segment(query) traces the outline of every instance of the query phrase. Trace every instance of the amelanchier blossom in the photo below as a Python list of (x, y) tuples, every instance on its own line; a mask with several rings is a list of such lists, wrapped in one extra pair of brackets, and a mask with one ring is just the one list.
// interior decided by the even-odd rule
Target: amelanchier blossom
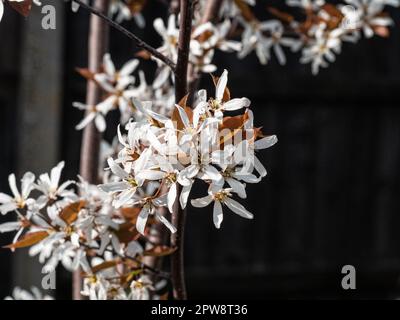
[[(0, 194), (2, 214), (15, 214), (17, 219), (0, 225), (0, 233), (16, 232), (13, 242), (6, 247), (13, 250), (30, 246), (29, 255), (38, 257), (45, 273), (53, 272), (59, 264), (71, 272), (81, 268), (84, 274), (82, 294), (92, 299), (107, 300), (113, 299), (138, 300), (159, 297), (163, 277), (142, 265), (145, 255), (164, 256), (173, 253), (175, 248), (154, 245), (148, 242), (150, 231), (155, 224), (161, 224), (172, 234), (178, 230), (162, 213), (161, 208), (172, 211), (176, 199), (184, 209), (187, 205), (192, 187), (198, 180), (209, 185), (209, 194), (202, 198), (191, 200), (193, 206), (202, 207), (214, 202), (213, 222), (217, 228), (221, 228), (224, 206), (245, 219), (252, 219), (253, 215), (233, 197), (237, 194), (242, 198), (246, 197), (246, 183), (258, 183), (266, 173), (261, 171), (255, 153), (259, 149), (270, 147), (277, 141), (275, 136), (262, 136), (260, 129), (253, 127), (253, 115), (249, 108), (250, 100), (246, 98), (231, 98), (227, 85), (229, 72), (225, 70), (219, 78), (215, 78), (215, 96), (208, 96), (205, 90), (199, 90), (193, 110), (183, 102), (175, 105), (173, 115), (169, 117), (152, 111), (152, 103), (135, 99), (130, 100), (140, 115), (118, 130), (119, 151), (113, 151), (107, 161), (110, 173), (103, 176), (103, 183), (97, 186), (89, 184), (80, 177), (78, 181), (62, 182), (61, 177), (64, 165), (62, 161), (48, 173), (42, 174), (37, 178), (31, 173), (26, 173), (21, 180), (21, 190), (18, 189), (15, 175), (10, 175), (9, 182), (12, 195)], [(104, 75), (112, 82), (113, 71)], [(235, 116), (225, 115), (231, 111), (240, 112)], [(17, 294), (15, 298), (31, 297), (25, 294)]]
[[(200, 180), (224, 190), (224, 180), (233, 188), (226, 190), (226, 195), (231, 195), (230, 190), (245, 197), (245, 185), (228, 176), (228, 172), (237, 172), (235, 177), (243, 181), (247, 180), (256, 183), (266, 175), (266, 171), (254, 154), (255, 150), (272, 146), (277, 140), (274, 135), (257, 140), (261, 134), (249, 120), (250, 99), (244, 98), (230, 98), (227, 87), (228, 73), (226, 69), (216, 83), (215, 97), (208, 97), (204, 89), (199, 92), (199, 98), (193, 111), (185, 105), (176, 105), (176, 111), (170, 120), (154, 112), (147, 113), (148, 117), (138, 122), (130, 122), (127, 128), (129, 144), (122, 140), (125, 151), (119, 153), (118, 158), (108, 160), (109, 167), (118, 180), (99, 185), (101, 189), (112, 194), (114, 207), (118, 207), (128, 204), (141, 207), (141, 211), (136, 222), (136, 229), (144, 235), (146, 222), (151, 213), (155, 213), (157, 218), (174, 233), (176, 229), (155, 209), (165, 206), (171, 211), (177, 196), (177, 184), (183, 187), (181, 202), (182, 207), (186, 206), (187, 197), (194, 182)], [(154, 194), (138, 199), (140, 188), (150, 182), (156, 181), (160, 187)], [(235, 201), (224, 197), (220, 204), (226, 204), (241, 216), (250, 217)], [(243, 114), (235, 117), (226, 117), (225, 112), (241, 110)], [(235, 153), (238, 146), (236, 158), (220, 156), (221, 151)], [(255, 167), (261, 178), (257, 178), (252, 173)], [(228, 143), (228, 136), (232, 138), (233, 142)], [(255, 165), (248, 165), (252, 160)], [(245, 142), (245, 147), (241, 147)]]
[[(311, 64), (312, 73), (317, 74), (321, 68), (327, 67), (341, 51), (344, 42), (357, 42), (362, 37), (387, 36), (393, 22), (386, 10), (388, 6), (399, 7), (400, 0), (345, 0), (340, 3), (331, 4), (324, 0), (286, 0), (288, 12), (268, 8), (274, 19), (262, 19), (255, 0), (223, 0), (212, 22), (203, 18), (208, 1), (201, 0), (196, 4), (191, 31), (188, 78), (194, 99), (185, 98), (175, 105), (174, 72), (159, 60), (143, 51), (136, 53), (118, 71), (109, 53), (104, 55), (102, 67), (95, 73), (85, 69), (77, 69), (89, 81), (94, 81), (101, 90), (102, 100), (95, 106), (74, 101), (73, 107), (86, 112), (76, 127), (79, 131), (92, 122), (100, 133), (107, 129), (107, 115), (111, 112), (120, 113), (120, 124), (112, 143), (102, 142), (99, 170), (100, 185), (92, 185), (80, 177), (75, 181), (62, 181), (63, 161), (48, 172), (37, 177), (29, 172), (23, 175), (19, 184), (14, 173), (9, 176), (10, 194), (0, 193), (0, 213), (14, 218), (0, 225), (0, 233), (14, 233), (13, 242), (6, 247), (12, 250), (29, 247), (29, 255), (37, 257), (45, 273), (52, 272), (59, 264), (70, 271), (82, 270), (83, 278), (82, 295), (94, 300), (128, 300), (165, 299), (166, 283), (169, 275), (145, 264), (146, 256), (160, 257), (172, 254), (177, 248), (155, 243), (150, 239), (155, 229), (175, 233), (178, 229), (168, 218), (168, 211), (173, 212), (176, 204), (183, 208), (213, 206), (213, 222), (216, 228), (221, 228), (225, 212), (232, 212), (245, 219), (257, 219), (237, 199), (246, 199), (248, 185), (258, 183), (268, 174), (257, 153), (278, 143), (276, 135), (265, 135), (256, 127), (250, 99), (243, 97), (232, 97), (228, 85), (228, 71), (224, 70), (219, 77), (213, 76), (215, 91), (196, 90), (201, 74), (217, 72), (218, 68), (213, 59), (217, 51), (232, 53), (242, 59), (255, 52), (261, 64), (275, 60), (282, 65), (286, 63), (286, 51), (300, 52), (300, 63)], [(157, 50), (176, 64), (178, 55), (179, 15), (171, 14), (165, 19), (157, 18), (151, 24), (160, 37), (160, 44)], [(146, 1), (134, 0), (112, 0), (109, 10), (109, 17), (118, 23), (134, 19), (138, 27), (145, 27), (142, 11)], [(32, 0), (0, 0), (0, 21), (3, 15), (5, 3), (25, 16), (30, 13)], [(31, 293), (17, 288), (9, 299), (48, 299), (35, 288)], [(155, 60), (155, 73), (148, 75), (141, 70), (140, 59)], [(209, 186), (205, 195), (191, 200), (191, 189), (196, 184)], [(70, 1), (75, 12), (80, 5), (75, 1)], [(92, 1), (82, 0), (90, 6)]]

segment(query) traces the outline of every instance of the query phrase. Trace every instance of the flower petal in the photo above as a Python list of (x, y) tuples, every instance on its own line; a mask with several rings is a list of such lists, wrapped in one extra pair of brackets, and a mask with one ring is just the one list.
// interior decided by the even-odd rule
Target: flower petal
[(246, 210), (241, 204), (234, 200), (230, 198), (226, 198), (224, 201), (224, 202), (228, 207), (231, 210), (235, 213), (244, 218), (249, 219), (253, 219), (253, 214)]
[(238, 110), (242, 108), (247, 107), (250, 105), (250, 100), (247, 98), (234, 98), (236, 99), (232, 99), (227, 102), (223, 104), (223, 109), (226, 110), (231, 111)]
[(272, 146), (278, 142), (276, 135), (272, 135), (263, 138), (259, 140), (255, 141), (254, 146), (255, 144), (255, 149), (264, 149), (268, 148)]
[(0, 225), (0, 233), (10, 232), (13, 231), (18, 230), (21, 226), (20, 222), (9, 222), (1, 224)]
[(108, 158), (107, 162), (111, 170), (114, 174), (122, 179), (123, 179), (127, 178), (129, 174), (118, 165), (112, 158)]
[(15, 174), (10, 174), (8, 178), (10, 188), (15, 198), (20, 198), (21, 196), (17, 188), (16, 183), (16, 179)]
[(170, 212), (172, 213), (173, 211), (173, 207), (176, 199), (177, 193), (177, 188), (176, 183), (173, 183), (170, 188), (169, 192), (168, 193), (168, 207)]
[(139, 214), (137, 218), (136, 224), (136, 228), (140, 234), (144, 235), (144, 231), (146, 226), (147, 221), (150, 211), (150, 207), (148, 206), (144, 206)]
[(175, 233), (177, 230), (175, 226), (170, 222), (162, 215), (157, 212), (156, 217), (157, 215), (157, 217), (160, 221), (161, 222), (169, 229), (171, 233)]
[(211, 195), (207, 195), (207, 196), (200, 198), (196, 199), (192, 199), (191, 202), (192, 206), (199, 208), (205, 207), (209, 205), (212, 202), (213, 198)]
[(191, 184), (183, 186), (180, 196), (180, 203), (183, 210), (186, 207), (188, 198), (192, 187), (192, 182), (189, 183)]
[(216, 100), (221, 101), (222, 101), (225, 90), (227, 84), (228, 78), (228, 71), (225, 69), (218, 81), (216, 87)]
[(215, 201), (213, 211), (213, 221), (216, 228), (219, 229), (221, 224), (223, 220), (223, 212), (221, 203), (219, 201)]
[(120, 71), (119, 74), (121, 76), (125, 76), (129, 75), (135, 70), (139, 63), (140, 62), (136, 59), (133, 59), (124, 64), (124, 65)]

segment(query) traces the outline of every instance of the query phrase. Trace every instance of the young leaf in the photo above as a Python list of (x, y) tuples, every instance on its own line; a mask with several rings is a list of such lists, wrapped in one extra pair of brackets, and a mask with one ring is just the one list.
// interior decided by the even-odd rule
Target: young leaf
[(144, 257), (145, 256), (149, 256), (160, 257), (169, 255), (173, 253), (177, 250), (177, 248), (173, 248), (166, 246), (160, 245), (152, 248), (143, 252)]
[(18, 241), (15, 243), (3, 247), (6, 248), (12, 249), (28, 247), (33, 245), (41, 241), (49, 236), (49, 233), (46, 231), (36, 231), (38, 232), (33, 232), (29, 233), (24, 236)]
[(62, 209), (61, 214), (60, 212), (59, 217), (69, 225), (74, 222), (77, 218), (79, 213), (86, 203), (82, 199), (82, 201), (75, 202), (66, 206), (66, 207)]
[(147, 2), (147, 0), (127, 0), (127, 5), (131, 13), (134, 14), (138, 13), (142, 11)]
[(267, 7), (267, 9), (270, 13), (278, 18), (282, 21), (288, 24), (290, 24), (294, 19), (295, 18), (291, 15), (285, 12), (283, 12), (275, 8), (271, 7)]
[(95, 273), (96, 273), (103, 270), (114, 267), (120, 263), (121, 263), (121, 261), (117, 259), (115, 260), (104, 261), (104, 262), (97, 265), (93, 267), (92, 268), (92, 272)]
[(119, 225), (119, 229), (115, 231), (115, 233), (121, 243), (128, 243), (134, 240), (136, 240), (140, 237), (140, 233), (136, 230), (136, 227), (134, 223), (130, 222), (126, 222)]
[(241, 0), (234, 0), (235, 3), (238, 8), (239, 8), (244, 19), (249, 22), (253, 21), (257, 20), (256, 19), (250, 8), (245, 1)]
[(95, 74), (88, 69), (86, 68), (76, 68), (76, 71), (83, 77), (87, 80), (91, 80), (95, 81), (94, 76)]
[(243, 131), (244, 123), (249, 119), (248, 112), (246, 112), (242, 115), (241, 115), (230, 117), (224, 117), (222, 123), (221, 125), (220, 123), (219, 130), (221, 131), (224, 129), (228, 129), (230, 130), (229, 134), (227, 134), (223, 136), (221, 136), (220, 141), (220, 145), (222, 145), (227, 141), (232, 141), (235, 136), (242, 131), (242, 135), (244, 138), (245, 132)]
[(32, 6), (32, 0), (25, 0), (20, 2), (12, 1), (7, 1), (8, 4), (16, 11), (20, 14), (26, 17), (28, 16), (31, 10)]
[(149, 60), (151, 58), (151, 54), (146, 50), (142, 50), (138, 51), (135, 55), (136, 57), (141, 58), (147, 60)]

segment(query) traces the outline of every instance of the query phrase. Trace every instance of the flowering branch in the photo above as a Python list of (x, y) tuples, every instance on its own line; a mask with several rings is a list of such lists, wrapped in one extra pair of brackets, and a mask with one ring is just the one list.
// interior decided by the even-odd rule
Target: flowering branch
[(109, 25), (116, 29), (135, 42), (136, 46), (145, 50), (153, 56), (161, 61), (170, 68), (174, 71), (176, 67), (175, 63), (170, 59), (161, 53), (131, 32), (119, 24), (115, 22), (111, 19), (104, 13), (97, 9), (87, 4), (80, 0), (73, 0), (81, 6), (102, 19)]
[[(98, 130), (94, 122), (92, 122), (84, 129), (81, 148), (80, 175), (87, 181), (94, 184), (98, 183), (99, 158), (100, 154), (101, 133)], [(96, 16), (92, 16), (90, 23), (89, 42), (88, 51), (89, 69), (97, 73), (101, 67), (103, 55), (107, 52), (108, 42), (108, 26), (103, 20)], [(102, 90), (93, 82), (88, 80), (87, 89), (87, 105), (97, 105), (101, 100)], [(73, 277), (73, 298), (80, 301), (81, 295), (81, 278), (79, 270), (74, 272)], [(94, 4), (97, 9), (93, 9), (99, 12), (108, 12), (109, 0), (97, 0)], [(90, 113), (89, 109), (86, 113)]]
[[(175, 96), (177, 104), (187, 93), (187, 77), (190, 45), (193, 10), (193, 0), (180, 0), (180, 17), (177, 67), (175, 73)], [(178, 247), (176, 251), (171, 257), (171, 271), (173, 287), (173, 294), (175, 299), (182, 300), (187, 299), (184, 270), (184, 258), (183, 254), (184, 246), (185, 211), (180, 207), (178, 197), (176, 198), (172, 214), (172, 223), (177, 227), (177, 232), (171, 234), (171, 246)], [(178, 189), (178, 194), (180, 194), (181, 190)]]

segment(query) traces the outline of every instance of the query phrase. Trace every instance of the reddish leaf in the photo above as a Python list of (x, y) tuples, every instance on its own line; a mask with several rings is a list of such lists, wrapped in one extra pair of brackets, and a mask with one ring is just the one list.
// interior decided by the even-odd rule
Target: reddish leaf
[(141, 208), (139, 207), (128, 207), (126, 208), (121, 208), (120, 211), (122, 215), (126, 220), (130, 220), (131, 223), (134, 224), (136, 223), (136, 220), (141, 210)]
[(134, 240), (136, 240), (140, 237), (140, 233), (136, 230), (136, 227), (134, 223), (129, 222), (125, 222), (125, 223), (119, 225), (119, 229), (114, 232), (117, 236), (120, 242), (124, 243), (128, 243)]
[(20, 14), (26, 17), (28, 16), (31, 10), (32, 6), (32, 0), (25, 0), (21, 2), (9, 1), (6, 2), (16, 11)]
[(328, 3), (322, 6), (323, 11), (324, 10), (331, 16), (336, 18), (340, 20), (343, 18), (343, 14), (341, 12), (335, 5), (329, 4)]
[(142, 11), (147, 2), (147, 0), (128, 0), (126, 1), (129, 9), (133, 14), (138, 13)]
[(104, 262), (99, 264), (95, 266), (91, 269), (93, 273), (96, 273), (102, 270), (114, 267), (120, 263), (122, 262), (119, 260), (111, 260), (109, 261), (104, 261)]
[(281, 11), (275, 8), (271, 7), (267, 7), (267, 9), (270, 13), (278, 18), (284, 22), (289, 24), (290, 23), (294, 20), (294, 17), (291, 15), (287, 13)]
[(149, 60), (151, 58), (151, 54), (146, 50), (142, 50), (138, 51), (135, 55), (136, 57), (141, 58), (147, 60)]
[(250, 8), (247, 4), (247, 3), (242, 0), (234, 0), (235, 3), (240, 10), (243, 17), (246, 21), (250, 22), (256, 20), (256, 19)]
[(245, 133), (243, 129), (244, 125), (244, 124), (248, 119), (248, 112), (246, 112), (242, 115), (230, 117), (224, 117), (222, 123), (219, 128), (220, 132), (224, 129), (229, 129), (230, 131), (229, 133), (224, 135), (220, 137), (220, 145), (222, 145), (226, 142), (228, 141), (232, 141), (234, 137), (238, 134), (241, 134), (242, 138), (245, 138)]
[(247, 110), (244, 114), (236, 116), (230, 116), (224, 117), (222, 122), (220, 125), (220, 130), (225, 129), (225, 128), (235, 130), (233, 129), (238, 129), (243, 128), (245, 122), (249, 119), (248, 113)]
[(95, 81), (94, 78), (94, 73), (89, 70), (90, 69), (82, 68), (76, 68), (76, 71), (83, 77), (88, 80), (91, 80)]
[(36, 232), (28, 233), (17, 242), (6, 246), (4, 247), (12, 249), (28, 247), (33, 245), (41, 241), (49, 236), (49, 233), (46, 231), (38, 231)]
[(173, 253), (177, 250), (177, 248), (173, 248), (166, 246), (165, 246), (159, 245), (161, 246), (156, 246), (150, 249), (143, 252), (143, 256), (149, 256), (160, 257), (169, 255)]
[(66, 207), (62, 209), (61, 214), (60, 212), (59, 217), (69, 225), (74, 222), (77, 218), (79, 213), (81, 210), (86, 204), (86, 202), (82, 200), (82, 201), (75, 202), (66, 206)]
[(159, 296), (159, 300), (165, 301), (168, 300), (169, 294), (169, 292), (167, 292)]
[[(187, 104), (188, 95), (186, 95), (179, 101), (178, 105), (184, 109), (189, 120), (191, 122), (193, 118), (193, 112), (192, 110)], [(177, 129), (179, 130), (183, 129), (184, 125), (180, 116), (180, 114), (177, 108), (174, 108), (171, 120), (177, 124)]]
[(384, 37), (388, 37), (390, 34), (389, 29), (387, 27), (383, 26), (374, 26), (373, 29), (375, 34), (377, 34), (379, 36)]

